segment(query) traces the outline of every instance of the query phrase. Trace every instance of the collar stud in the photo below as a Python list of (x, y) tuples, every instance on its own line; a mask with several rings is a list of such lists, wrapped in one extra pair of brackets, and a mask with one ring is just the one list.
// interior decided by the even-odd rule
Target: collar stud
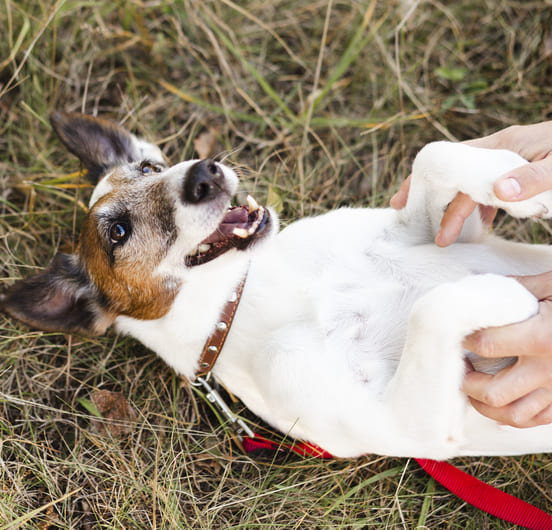
[(242, 294), (247, 275), (247, 272), (236, 289), (232, 294), (224, 306), (212, 333), (208, 338), (204, 346), (202, 353), (198, 362), (198, 368), (196, 372), (196, 378), (207, 376), (211, 371), (221, 351), (229, 331)]

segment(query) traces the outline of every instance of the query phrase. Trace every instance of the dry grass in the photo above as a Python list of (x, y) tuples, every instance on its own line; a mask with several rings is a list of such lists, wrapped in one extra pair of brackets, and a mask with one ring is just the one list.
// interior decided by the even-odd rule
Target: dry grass
[[(216, 150), (244, 168), (244, 187), (280, 208), (284, 222), (341, 205), (384, 205), (408, 171), (414, 152), (427, 141), (444, 137), (461, 139), (478, 136), (512, 123), (528, 123), (552, 116), (552, 42), (550, 1), (482, 0), (441, 2), (308, 0), (241, 1), (157, 0), (94, 2), (83, 0), (5, 0), (0, 11), (0, 156), (0, 226), (2, 275), (6, 284), (46, 264), (59, 248), (73, 245), (90, 190), (75, 172), (79, 167), (55, 139), (45, 117), (55, 108), (101, 114), (124, 123), (135, 132), (160, 142), (167, 156), (175, 160), (193, 155), (193, 141), (203, 130), (216, 129)], [(473, 509), (441, 489), (410, 461), (367, 457), (353, 461), (322, 462), (292, 457), (254, 460), (240, 455), (202, 400), (150, 352), (129, 339), (111, 336), (92, 340), (33, 332), (2, 316), (0, 323), (0, 528), (315, 528), (354, 527), (504, 528), (508, 526)], [(521, 458), (463, 459), (456, 464), (509, 491), (552, 512), (550, 457), (529, 456)], [(89, 396), (97, 389), (117, 391), (128, 397), (139, 417), (125, 437), (97, 430)], [(550, 227), (501, 219), (497, 230), (527, 241), (548, 241)]]

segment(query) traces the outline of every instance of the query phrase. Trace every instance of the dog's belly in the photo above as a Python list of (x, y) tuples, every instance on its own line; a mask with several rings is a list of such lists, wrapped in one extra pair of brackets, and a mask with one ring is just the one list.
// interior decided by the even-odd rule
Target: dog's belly
[[(358, 223), (358, 210), (342, 210), (304, 224), (309, 237), (301, 233), (301, 226), (294, 227), (288, 242), (285, 230), (273, 254), (267, 259), (272, 265), (284, 256), (304, 256), (304, 240), (310, 240), (308, 259), (295, 259), (293, 263), (294, 282), (302, 298), (309, 301), (309, 307), (303, 309), (313, 317), (296, 316), (306, 325), (310, 325), (326, 347), (351, 366), (357, 378), (370, 387), (370, 394), (379, 394), (390, 379), (400, 358), (406, 336), (408, 316), (415, 300), (440, 283), (453, 281), (481, 270), (482, 263), (494, 272), (503, 271), (506, 266), (482, 245), (462, 245), (441, 249), (432, 244), (413, 246), (399, 245), (383, 230), (376, 232), (380, 215), (387, 211), (360, 211), (366, 215), (365, 223)], [(268, 272), (262, 284), (273, 284), (274, 268), (262, 263), (262, 269)], [(272, 293), (266, 299), (277, 300), (279, 295)], [(340, 227), (341, 221), (348, 226), (348, 233)], [(313, 229), (316, 223), (320, 223), (318, 235)], [(317, 236), (325, 242), (316, 245)], [(327, 221), (331, 221), (331, 227), (325, 226)], [(371, 234), (363, 233), (362, 228)]]
[[(250, 329), (243, 331), (236, 329), (236, 335), (230, 337), (229, 347), (239, 349), (239, 358), (254, 364), (251, 378), (250, 367), (237, 373), (235, 360), (225, 353), (219, 360), (222, 380), (255, 412), (280, 429), (300, 438), (313, 439), (313, 433), (307, 428), (303, 431), (305, 418), (312, 424), (319, 409), (324, 410), (323, 418), (317, 424), (330, 431), (339, 429), (343, 409), (358, 405), (366, 413), (375, 406), (396, 369), (404, 345), (409, 312), (417, 299), (438, 283), (457, 279), (471, 272), (455, 259), (446, 264), (410, 247), (398, 248), (385, 241), (374, 239), (363, 248), (351, 246), (341, 240), (339, 245), (329, 245), (316, 249), (309, 264), (296, 258), (300, 255), (293, 246), (277, 245), (261, 259), (252, 263), (248, 287), (259, 301), (259, 305), (249, 305), (247, 294), (239, 318), (248, 326), (254, 322), (256, 342)], [(279, 275), (286, 280), (273, 281)], [(310, 396), (306, 400), (300, 388)], [(289, 262), (285, 256), (294, 256)]]

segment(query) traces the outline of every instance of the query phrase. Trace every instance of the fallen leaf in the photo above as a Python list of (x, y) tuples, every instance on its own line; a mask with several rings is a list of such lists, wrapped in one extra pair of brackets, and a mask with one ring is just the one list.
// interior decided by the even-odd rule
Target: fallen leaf
[(209, 158), (212, 153), (213, 153), (216, 140), (216, 129), (210, 128), (208, 130), (202, 133), (193, 141), (194, 145), (194, 148), (198, 155), (199, 159), (204, 159)]
[(95, 408), (100, 418), (91, 420), (92, 425), (102, 434), (107, 434), (109, 431), (114, 437), (121, 438), (129, 434), (132, 430), (132, 424), (136, 421), (137, 415), (127, 399), (121, 393), (104, 390), (96, 390), (90, 394), (90, 401)]

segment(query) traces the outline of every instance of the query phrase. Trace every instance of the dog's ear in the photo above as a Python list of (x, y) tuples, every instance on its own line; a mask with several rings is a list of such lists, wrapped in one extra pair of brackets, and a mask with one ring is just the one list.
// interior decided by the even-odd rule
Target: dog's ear
[(147, 159), (153, 162), (160, 163), (164, 161), (159, 148), (148, 142), (141, 140), (111, 121), (82, 114), (55, 111), (51, 114), (50, 119), (53, 129), (67, 149), (79, 158), (88, 172), (89, 176), (94, 183), (109, 169), (115, 165)]
[(60, 331), (72, 333), (83, 333), (89, 335), (98, 335), (104, 332), (114, 319), (103, 307), (101, 296), (91, 282), (76, 256), (60, 253), (54, 259), (47, 269), (36, 275), (16, 283), (0, 296), (0, 309), (34, 328), (47, 331)]

